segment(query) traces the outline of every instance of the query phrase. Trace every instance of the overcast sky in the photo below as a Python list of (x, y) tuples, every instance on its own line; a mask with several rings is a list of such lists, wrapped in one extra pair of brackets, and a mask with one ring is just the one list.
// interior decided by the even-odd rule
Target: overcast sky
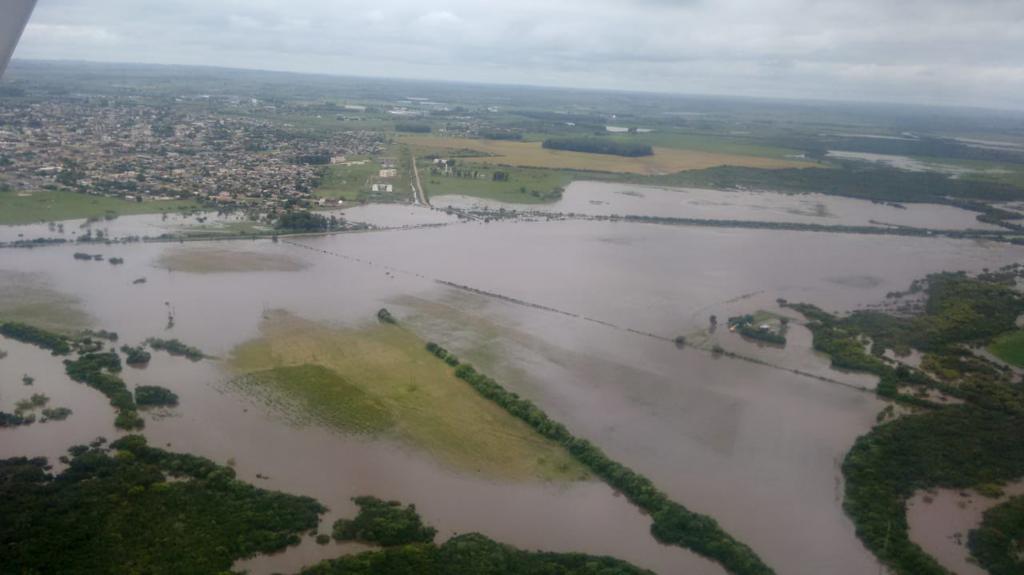
[(335, 74), (662, 91), (684, 93), (941, 103), (1024, 109), (1024, 0), (372, 0), (161, 0), (40, 0), (14, 57), (208, 65)]

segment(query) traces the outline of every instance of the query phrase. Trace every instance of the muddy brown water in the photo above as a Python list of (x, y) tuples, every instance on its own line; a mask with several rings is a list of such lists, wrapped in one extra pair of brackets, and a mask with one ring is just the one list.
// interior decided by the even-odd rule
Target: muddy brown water
[(567, 187), (561, 199), (549, 204), (511, 204), (460, 195), (443, 195), (430, 198), (436, 207), (483, 208), (597, 215), (632, 215), (708, 219), (728, 219), (829, 225), (876, 226), (892, 225), (934, 229), (962, 230), (967, 229), (992, 230), (1000, 227), (977, 221), (976, 213), (951, 206), (909, 203), (900, 208), (893, 205), (816, 193), (792, 194), (747, 190), (723, 191), (695, 188), (670, 188), (587, 181), (576, 181)]
[[(869, 429), (882, 405), (871, 393), (791, 373), (792, 367), (841, 379), (810, 348), (809, 335), (794, 325), (792, 348), (772, 349), (721, 336), (724, 344), (778, 367), (714, 357), (627, 329), (669, 338), (705, 330), (708, 316), (770, 308), (778, 296), (840, 310), (869, 305), (931, 271), (996, 267), (1020, 257), (1020, 247), (971, 241), (585, 222), (505, 223), (300, 238), (293, 243), (263, 241), (217, 242), (218, 249), (257, 250), (309, 263), (303, 271), (194, 274), (157, 269), (154, 262), (175, 244), (98, 246), (92, 251), (125, 258), (124, 266), (73, 260), (74, 246), (0, 251), (0, 268), (45, 275), (52, 288), (76, 296), (102, 327), (119, 331), (123, 343), (136, 344), (148, 336), (175, 337), (218, 357), (255, 336), (264, 310), (280, 308), (313, 319), (358, 327), (384, 305), (424, 337), (446, 345), (535, 402), (577, 434), (593, 440), (615, 458), (645, 474), (677, 501), (713, 517), (781, 573), (874, 573), (879, 569), (842, 512), (840, 461), (856, 437)], [(320, 531), (327, 532), (332, 519), (355, 513), (349, 497), (366, 493), (413, 503), (444, 537), (473, 530), (522, 548), (609, 554), (662, 573), (722, 573), (718, 566), (682, 549), (657, 545), (648, 532), (650, 520), (602, 483), (549, 484), (496, 482), (448, 470), (406, 445), (348, 437), (319, 427), (295, 427), (273, 409), (234, 390), (220, 361), (191, 362), (156, 352), (149, 368), (124, 372), (129, 385), (163, 384), (181, 395), (180, 408), (146, 415), (151, 444), (233, 462), (241, 478), (261, 486), (314, 496), (332, 508)], [(0, 432), (0, 454), (57, 456), (65, 446), (113, 433), (113, 413), (99, 394), (61, 378), (60, 363), (35, 348), (0, 339), (11, 355), (0, 361), (0, 407), (17, 400), (23, 371), (35, 375), (55, 405), (75, 409), (70, 420)], [(347, 550), (341, 546), (317, 546), (307, 539), (298, 549), (244, 563), (254, 573), (288, 571)], [(438, 284), (437, 278), (565, 312), (559, 313)], [(169, 310), (176, 316), (174, 328), (165, 330)], [(872, 380), (849, 379), (870, 388)]]
[(918, 491), (907, 503), (907, 516), (910, 539), (938, 560), (941, 565), (959, 575), (984, 575), (988, 572), (972, 560), (967, 544), (969, 532), (981, 525), (984, 512), (1006, 501), (1011, 497), (1024, 494), (1024, 484), (1016, 483), (1006, 486), (1003, 495), (997, 498), (984, 497), (974, 490), (939, 489), (928, 491)]

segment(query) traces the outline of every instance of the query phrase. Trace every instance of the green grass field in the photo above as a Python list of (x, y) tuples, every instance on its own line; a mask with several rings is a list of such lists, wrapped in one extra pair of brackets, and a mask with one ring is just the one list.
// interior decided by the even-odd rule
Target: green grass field
[(65, 191), (41, 191), (24, 194), (12, 191), (0, 192), (0, 225), (10, 225), (95, 217), (103, 217), (110, 212), (120, 215), (142, 214), (177, 211), (198, 208), (198, 204), (189, 200), (153, 201), (137, 202)]
[[(357, 165), (348, 165), (336, 164), (327, 166), (321, 180), (320, 185), (315, 191), (315, 196), (333, 199), (342, 199), (347, 202), (354, 201), (366, 196), (370, 189), (371, 179), (377, 175), (381, 165), (377, 161), (367, 160), (365, 164)], [(357, 158), (353, 161), (358, 161), (366, 158)]]
[(304, 364), (295, 366), (282, 366), (252, 373), (237, 379), (236, 383), (246, 390), (264, 397), (267, 403), (276, 403), (292, 415), (296, 422), (303, 423), (312, 421), (353, 433), (379, 433), (392, 429), (395, 420), (384, 404), (338, 373), (320, 365)]
[(455, 377), (452, 368), (425, 351), (425, 342), (401, 326), (381, 324), (361, 329), (338, 329), (281, 312), (270, 312), (261, 327), (261, 337), (234, 349), (230, 363), (239, 373), (244, 386), (273, 405), (279, 405), (292, 420), (312, 420), (344, 432), (358, 431), (380, 433), (408, 442), (454, 468), (492, 478), (519, 480), (576, 480), (588, 474), (562, 447), (548, 440)]
[(1024, 330), (1017, 330), (998, 337), (989, 347), (989, 351), (997, 357), (1010, 364), (1020, 367), (1024, 367)]
[(244, 236), (249, 235), (260, 235), (273, 231), (273, 227), (269, 225), (249, 220), (244, 221), (233, 221), (225, 223), (206, 224), (184, 227), (179, 230), (184, 236), (194, 237)]
[[(427, 162), (420, 162), (420, 173), (422, 182), (429, 198), (449, 194), (457, 194), (513, 203), (523, 203), (530, 204), (554, 201), (561, 197), (555, 190), (566, 187), (573, 179), (572, 174), (564, 171), (521, 168), (496, 168), (473, 165), (466, 165), (465, 169), (478, 170), (480, 177), (476, 179), (435, 174), (431, 174), (431, 164)], [(509, 174), (509, 181), (493, 181), (493, 173), (500, 170)]]

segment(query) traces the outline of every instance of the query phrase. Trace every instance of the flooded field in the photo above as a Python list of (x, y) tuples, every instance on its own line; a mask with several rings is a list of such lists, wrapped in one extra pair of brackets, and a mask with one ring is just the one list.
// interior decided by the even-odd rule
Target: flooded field
[[(614, 458), (646, 475), (678, 502), (712, 516), (780, 573), (872, 574), (879, 569), (842, 512), (840, 462), (855, 438), (869, 429), (883, 405), (869, 390), (874, 381), (829, 370), (827, 359), (812, 352), (807, 330), (794, 324), (787, 349), (762, 348), (727, 332), (708, 334), (709, 318), (774, 308), (776, 298), (810, 302), (835, 311), (872, 305), (927, 273), (947, 269), (982, 270), (1015, 261), (1019, 248), (973, 241), (573, 221), (483, 223), (263, 241), (95, 246), (90, 251), (124, 259), (123, 265), (73, 259), (74, 245), (1, 252), (0, 282), (27, 276), (76, 301), (94, 327), (118, 331), (121, 343), (136, 344), (150, 336), (178, 338), (217, 358), (195, 362), (157, 352), (146, 369), (125, 368), (128, 385), (164, 385), (180, 395), (178, 408), (144, 413), (150, 444), (233, 464), (240, 477), (257, 485), (315, 497), (331, 508), (321, 532), (336, 518), (356, 512), (348, 498), (365, 493), (412, 503), (443, 538), (473, 530), (521, 548), (609, 554), (662, 573), (723, 573), (717, 565), (682, 549), (658, 545), (649, 534), (650, 520), (603, 483), (588, 479), (543, 481), (497, 476), (449, 465), (418, 444), (392, 435), (365, 437), (290, 418), (277, 405), (232, 385), (235, 374), (226, 361), (237, 347), (261, 336), (261, 323), (273, 309), (344, 330), (373, 326), (378, 308), (385, 307), (422, 339), (439, 342), (540, 406), (577, 435), (592, 440)], [(67, 380), (59, 361), (37, 349), (0, 338), (8, 357), (0, 361), (0, 410), (33, 392), (46, 392), (53, 405), (73, 408), (70, 419), (0, 432), (0, 455), (59, 455), (67, 445), (115, 435), (112, 410), (98, 393)], [(287, 571), (351, 549), (336, 545), (318, 546), (308, 540), (283, 554), (245, 562), (254, 574)], [(679, 349), (669, 341), (677, 335), (706, 338), (762, 363), (717, 357), (701, 346)], [(203, 274), (161, 265), (170, 256), (205, 265)], [(287, 266), (233, 265), (251, 260), (254, 252), (260, 261), (289, 262)], [(34, 391), (22, 387), (23, 373), (35, 375)], [(834, 381), (798, 375), (793, 370), (824, 376)]]
[(199, 231), (227, 233), (240, 229), (252, 229), (251, 225), (242, 214), (219, 215), (215, 212), (201, 212), (187, 215), (179, 213), (131, 215), (99, 220), (74, 219), (55, 223), (39, 223), (9, 226), (0, 226), (0, 242), (10, 242), (40, 238), (73, 240), (77, 238), (91, 236), (112, 239), (124, 239), (129, 237), (148, 238), (157, 237), (166, 233), (175, 233), (187, 231)]
[(579, 181), (569, 185), (560, 200), (553, 203), (525, 206), (463, 196), (438, 196), (431, 199), (434, 206), (468, 208), (474, 207), (589, 215), (633, 215), (709, 219), (726, 219), (831, 225), (866, 226), (904, 226), (935, 229), (961, 230), (966, 229), (1000, 229), (995, 226), (977, 221), (975, 213), (950, 206), (931, 204), (907, 204), (903, 207), (821, 194), (791, 194), (756, 191), (723, 191), (689, 188), (662, 188), (634, 185)]
[[(242, 235), (267, 232), (271, 229), (268, 225), (250, 221), (243, 213), (220, 214), (211, 210), (188, 214), (177, 213), (129, 215), (97, 220), (76, 219), (53, 223), (48, 222), (8, 226), (0, 226), (0, 243), (37, 239), (63, 239), (69, 241), (89, 237), (99, 239), (122, 240), (130, 238), (156, 238), (166, 234), (184, 236), (201, 234), (207, 237)], [(429, 210), (397, 204), (373, 204), (320, 212), (328, 217), (332, 215), (354, 222), (384, 229), (413, 227), (451, 223), (457, 221), (456, 217), (439, 210)]]
[(948, 174), (954, 176), (976, 171), (991, 173), (1005, 173), (1005, 170), (979, 170), (966, 166), (947, 163), (930, 162), (905, 156), (898, 155), (847, 151), (831, 150), (825, 155), (829, 157), (847, 160), (853, 160), (883, 164), (891, 167), (914, 172), (934, 172)]

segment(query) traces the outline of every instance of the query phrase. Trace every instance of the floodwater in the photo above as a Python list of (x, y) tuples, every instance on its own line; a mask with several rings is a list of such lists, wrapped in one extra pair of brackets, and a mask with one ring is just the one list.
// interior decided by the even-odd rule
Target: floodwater
[[(127, 238), (156, 238), (165, 234), (227, 234), (237, 233), (231, 226), (243, 225), (243, 229), (252, 227), (245, 215), (240, 213), (223, 214), (208, 211), (185, 214), (179, 213), (125, 215), (108, 220), (104, 219), (93, 221), (84, 219), (66, 220), (60, 223), (63, 227), (48, 223), (37, 223), (9, 226), (0, 226), (0, 243), (37, 239), (64, 239), (70, 241), (86, 236), (90, 232), (111, 240), (123, 240)], [(421, 209), (404, 204), (370, 204), (320, 212), (327, 216), (335, 215), (356, 223), (362, 223), (382, 229), (441, 225), (458, 221), (457, 217), (440, 210)], [(262, 226), (261, 230), (268, 230), (269, 226)]]
[(457, 222), (458, 218), (443, 211), (404, 204), (368, 204), (348, 208), (335, 212), (340, 216), (351, 222), (368, 224), (377, 228), (406, 228), (422, 226), (441, 225)]
[(198, 231), (213, 232), (226, 229), (230, 224), (247, 222), (243, 214), (218, 214), (214, 212), (200, 212), (186, 215), (181, 213), (125, 215), (108, 220), (104, 219), (93, 221), (82, 219), (67, 220), (60, 222), (62, 229), (55, 224), (51, 227), (50, 223), (38, 223), (8, 226), (0, 226), (0, 242), (9, 242), (41, 238), (48, 239), (64, 239), (70, 241), (86, 236), (90, 231), (94, 234), (102, 233), (103, 237), (116, 240), (132, 237), (143, 238), (157, 237), (167, 233), (174, 233), (186, 231)]
[(959, 575), (986, 575), (987, 571), (971, 560), (967, 545), (969, 532), (981, 525), (984, 512), (1006, 501), (1011, 497), (1024, 494), (1024, 484), (1017, 483), (1004, 487), (1004, 495), (997, 498), (984, 497), (974, 490), (939, 489), (918, 492), (907, 502), (907, 516), (910, 539), (935, 558), (942, 566)]
[(948, 163), (929, 162), (912, 158), (907, 156), (861, 152), (830, 150), (826, 155), (830, 157), (848, 160), (856, 160), (883, 164), (895, 168), (915, 172), (935, 172), (956, 176), (972, 172), (978, 172), (994, 174), (1007, 173), (1007, 170), (999, 169), (981, 169)]
[[(831, 372), (826, 359), (811, 352), (808, 332), (794, 324), (791, 348), (766, 348), (716, 332), (723, 345), (763, 363), (716, 357), (700, 348), (679, 349), (663, 338), (699, 336), (708, 326), (708, 318), (771, 308), (777, 298), (815, 303), (827, 309), (843, 310), (872, 305), (921, 276), (938, 270), (995, 268), (1015, 260), (1020, 248), (976, 241), (575, 221), (475, 223), (270, 241), (94, 246), (91, 251), (124, 258), (123, 266), (73, 260), (74, 245), (0, 252), (0, 269), (42, 274), (53, 288), (77, 297), (102, 328), (119, 331), (123, 343), (135, 344), (149, 336), (176, 337), (220, 358), (256, 335), (265, 310), (281, 308), (303, 317), (350, 326), (364, 325), (382, 305), (423, 336), (453, 349), (624, 463), (645, 474), (680, 503), (713, 517), (781, 573), (876, 573), (876, 561), (854, 536), (852, 525), (842, 512), (840, 461), (856, 437), (869, 429), (883, 405), (872, 393), (847, 386), (870, 387), (874, 382)], [(233, 463), (241, 478), (265, 487), (314, 496), (332, 508), (320, 532), (335, 518), (356, 512), (348, 498), (366, 493), (413, 503), (444, 537), (473, 530), (521, 548), (609, 554), (662, 573), (722, 573), (720, 567), (684, 550), (658, 545), (649, 534), (650, 520), (602, 483), (544, 484), (493, 481), (447, 469), (408, 445), (354, 438), (319, 427), (300, 427), (229, 385), (230, 375), (219, 361), (192, 362), (155, 352), (149, 368), (124, 370), (127, 383), (165, 385), (182, 396), (179, 408), (146, 414), (150, 443)], [(55, 405), (76, 410), (69, 420), (0, 432), (1, 455), (58, 455), (62, 445), (85, 442), (100, 434), (112, 437), (113, 412), (98, 393), (61, 378), (60, 363), (37, 349), (0, 339), (12, 355), (0, 361), (0, 408), (21, 398), (21, 373), (32, 373)], [(165, 249), (202, 251), (207, 245), (287, 257), (309, 264), (301, 270), (194, 274), (155, 267)], [(284, 554), (244, 562), (255, 574), (289, 570), (348, 550), (335, 545), (317, 546), (308, 541)], [(471, 292), (434, 281), (441, 280), (510, 298)], [(795, 374), (793, 369), (830, 377), (837, 383)], [(166, 331), (168, 309), (176, 315), (174, 328)]]
[(708, 219), (727, 219), (829, 225), (866, 226), (907, 226), (921, 228), (955, 230), (973, 229), (988, 230), (1001, 228), (977, 221), (976, 213), (951, 206), (932, 204), (907, 204), (903, 207), (815, 193), (793, 194), (756, 191), (724, 191), (690, 188), (665, 188), (625, 184), (578, 181), (569, 185), (560, 200), (550, 204), (531, 205), (511, 204), (459, 195), (436, 196), (430, 199), (435, 206), (443, 207), (500, 209), (549, 213), (592, 215), (630, 215)]

